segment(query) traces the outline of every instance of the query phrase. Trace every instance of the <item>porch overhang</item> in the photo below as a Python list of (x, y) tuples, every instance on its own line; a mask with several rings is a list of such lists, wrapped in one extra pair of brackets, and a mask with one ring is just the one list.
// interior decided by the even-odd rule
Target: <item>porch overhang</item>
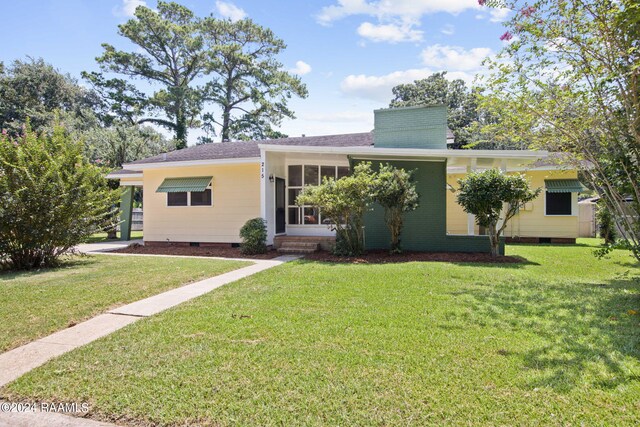
[(469, 167), (476, 169), (487, 169), (496, 167), (505, 170), (512, 170), (548, 157), (549, 153), (545, 151), (513, 150), (465, 150), (394, 148), (354, 147), (294, 146), (288, 145), (259, 144), (262, 153), (269, 152), (303, 155), (343, 155), (359, 160), (401, 160), (424, 161), (447, 161), (447, 166), (464, 168)]

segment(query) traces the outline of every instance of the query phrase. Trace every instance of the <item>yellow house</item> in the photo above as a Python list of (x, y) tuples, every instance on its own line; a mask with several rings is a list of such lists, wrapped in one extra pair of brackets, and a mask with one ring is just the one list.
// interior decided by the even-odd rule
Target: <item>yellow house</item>
[[(339, 178), (349, 173), (350, 166), (359, 161), (386, 162), (417, 170), (421, 206), (417, 211), (407, 214), (404, 241), (406, 249), (442, 251), (484, 251), (488, 249), (488, 241), (472, 216), (464, 212), (454, 199), (457, 180), (469, 171), (498, 167), (506, 173), (522, 172), (530, 177), (532, 186), (544, 189), (540, 197), (522, 208), (506, 229), (505, 237), (511, 240), (546, 242), (573, 242), (578, 235), (577, 193), (582, 190), (575, 170), (563, 170), (554, 165), (542, 163), (548, 156), (547, 152), (519, 150), (450, 150), (446, 148), (446, 110), (443, 106), (376, 110), (374, 132), (260, 141), (228, 142), (190, 147), (130, 163), (122, 170), (109, 175), (127, 189), (124, 200), (123, 219), (127, 219), (133, 187), (142, 187), (144, 192), (144, 241), (146, 245), (177, 244), (200, 246), (211, 245), (236, 245), (240, 243), (239, 230), (247, 220), (260, 216), (267, 222), (268, 244), (277, 246), (288, 239), (311, 239), (326, 246), (335, 235), (316, 207), (296, 205), (295, 198), (306, 185), (318, 185), (324, 177)], [(366, 235), (367, 245), (371, 248), (385, 245), (384, 228), (374, 212), (367, 220)], [(126, 221), (121, 235), (128, 239)]]

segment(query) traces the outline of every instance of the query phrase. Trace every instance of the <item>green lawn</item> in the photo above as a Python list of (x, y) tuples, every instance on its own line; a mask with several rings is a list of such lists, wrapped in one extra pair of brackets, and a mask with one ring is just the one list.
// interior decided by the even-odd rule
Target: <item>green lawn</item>
[[(107, 238), (107, 232), (101, 233), (96, 233), (90, 236), (90, 238), (84, 243), (92, 243), (111, 242), (118, 241), (111, 239), (111, 240)], [(132, 231), (130, 238), (132, 240), (139, 239), (143, 239), (143, 231)], [(120, 234), (118, 232), (118, 239)]]
[(247, 265), (242, 262), (199, 259), (186, 259), (146, 257), (127, 257), (102, 255), (77, 257), (71, 259), (60, 268), (34, 272), (0, 273), (0, 351), (4, 351), (49, 334), (112, 308), (147, 297), (192, 281), (216, 275)]
[(90, 402), (90, 417), (135, 425), (627, 425), (640, 425), (640, 318), (633, 310), (640, 311), (640, 270), (626, 252), (616, 251), (603, 261), (593, 258), (587, 241), (575, 246), (508, 246), (507, 253), (528, 259), (525, 265), (498, 265), (419, 263), (372, 265), (335, 265), (298, 261), (277, 267), (229, 285), (169, 311), (144, 320), (38, 368), (2, 390), (5, 398), (50, 401)]

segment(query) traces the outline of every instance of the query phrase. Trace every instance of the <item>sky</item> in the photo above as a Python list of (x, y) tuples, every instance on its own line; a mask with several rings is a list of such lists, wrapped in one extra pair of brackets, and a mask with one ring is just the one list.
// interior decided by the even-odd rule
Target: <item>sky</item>
[[(481, 60), (498, 53), (505, 43), (498, 38), (504, 33), (503, 22), (511, 16), (508, 9), (489, 9), (478, 5), (477, 0), (261, 0), (177, 0), (200, 16), (212, 15), (233, 20), (248, 18), (270, 29), (288, 45), (278, 58), (284, 68), (299, 75), (308, 88), (309, 96), (305, 99), (293, 99), (289, 104), (296, 114), (296, 119), (284, 121), (280, 130), (291, 136), (332, 134), (370, 131), (373, 127), (373, 109), (387, 107), (392, 98), (392, 86), (427, 77), (436, 71), (447, 71), (448, 78), (461, 78), (471, 84), (476, 74), (485, 72)], [(81, 71), (99, 71), (95, 58), (102, 53), (101, 43), (109, 43), (121, 49), (134, 50), (131, 44), (117, 33), (117, 25), (131, 18), (136, 7), (140, 5), (155, 7), (157, 0), (0, 0), (3, 22), (0, 28), (0, 60), (7, 65), (16, 59), (41, 58), (61, 71), (79, 79)], [(189, 140), (191, 145), (201, 133), (198, 129), (190, 131)]]

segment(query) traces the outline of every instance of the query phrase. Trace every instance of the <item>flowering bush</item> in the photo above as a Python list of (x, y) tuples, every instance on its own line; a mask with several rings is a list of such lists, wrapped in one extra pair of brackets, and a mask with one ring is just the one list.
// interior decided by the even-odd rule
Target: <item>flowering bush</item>
[(24, 134), (18, 141), (6, 135), (0, 135), (0, 267), (12, 269), (28, 269), (55, 266), (62, 255), (71, 252), (76, 245), (101, 228), (106, 218), (110, 216), (118, 199), (118, 192), (108, 189), (101, 169), (88, 163), (82, 155), (82, 145), (74, 141), (66, 135), (64, 129), (56, 127), (52, 136), (38, 136), (27, 127)]

